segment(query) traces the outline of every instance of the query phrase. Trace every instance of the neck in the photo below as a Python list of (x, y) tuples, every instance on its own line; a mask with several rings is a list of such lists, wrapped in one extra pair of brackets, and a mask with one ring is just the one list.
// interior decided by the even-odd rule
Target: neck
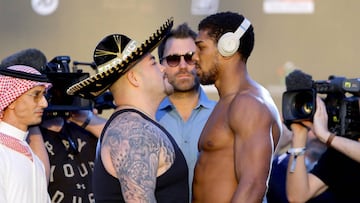
[(190, 92), (178, 92), (171, 95), (169, 97), (170, 100), (177, 110), (180, 115), (184, 121), (187, 121), (191, 114), (193, 110), (196, 106), (198, 104), (199, 96), (199, 91), (192, 91)]
[(14, 114), (6, 113), (8, 114), (4, 114), (4, 115), (0, 120), (8, 124), (25, 132), (28, 131), (29, 126), (27, 125), (23, 122), (20, 122), (22, 121), (16, 118), (18, 117), (14, 116), (12, 115)]
[(177, 107), (184, 106), (189, 108), (193, 108), (197, 105), (199, 97), (199, 92), (197, 91), (192, 91), (188, 92), (176, 92), (169, 96), (170, 101)]
[(252, 85), (252, 80), (248, 74), (246, 70), (246, 66), (239, 64), (241, 65), (233, 66), (229, 66), (226, 71), (222, 71), (220, 76), (218, 80), (215, 83), (215, 87), (217, 88), (220, 99), (221, 98), (228, 97), (226, 96), (232, 95), (244, 90), (249, 89)]
[(138, 106), (136, 106), (128, 104), (123, 104), (119, 105), (116, 109), (116, 111), (123, 109), (134, 109), (139, 111), (143, 113), (152, 119), (155, 120), (155, 117), (156, 109), (154, 110), (150, 110), (149, 108)]

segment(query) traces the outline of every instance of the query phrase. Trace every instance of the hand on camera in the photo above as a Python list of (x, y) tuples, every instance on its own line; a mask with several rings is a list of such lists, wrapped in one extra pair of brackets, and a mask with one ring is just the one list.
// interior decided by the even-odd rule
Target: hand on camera
[(330, 133), (328, 129), (328, 117), (325, 104), (320, 97), (317, 97), (317, 106), (313, 121), (313, 129), (314, 133), (318, 139), (319, 139), (323, 142), (326, 142)]
[[(306, 143), (307, 139), (308, 129), (309, 128), (304, 125), (311, 125), (311, 122), (307, 121), (304, 121), (300, 123), (295, 122), (290, 125), (291, 129), (293, 133), (293, 147), (304, 147)], [(300, 146), (297, 146), (298, 145)]]
[(91, 120), (92, 116), (93, 116), (93, 112), (90, 110), (80, 110), (78, 111), (72, 112), (70, 118), (69, 116), (68, 121), (72, 122), (84, 128), (88, 125)]

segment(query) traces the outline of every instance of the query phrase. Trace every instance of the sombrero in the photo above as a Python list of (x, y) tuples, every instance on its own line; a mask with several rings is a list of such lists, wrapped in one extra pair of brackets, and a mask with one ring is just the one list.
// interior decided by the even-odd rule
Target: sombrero
[(171, 29), (173, 25), (173, 18), (171, 17), (154, 33), (138, 47), (135, 41), (124, 35), (120, 34), (114, 34), (106, 36), (96, 47), (93, 55), (95, 63), (97, 67), (97, 74), (87, 78), (71, 86), (67, 89), (67, 94), (72, 95), (78, 95), (84, 98), (91, 99), (95, 98), (104, 92), (119, 78), (135, 64), (140, 59), (146, 54), (154, 50)]

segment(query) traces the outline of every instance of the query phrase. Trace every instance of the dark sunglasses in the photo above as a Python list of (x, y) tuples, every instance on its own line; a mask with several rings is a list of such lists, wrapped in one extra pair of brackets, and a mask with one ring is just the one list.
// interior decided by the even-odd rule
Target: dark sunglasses
[(171, 67), (175, 67), (179, 65), (181, 60), (181, 57), (184, 57), (185, 62), (189, 65), (194, 65), (195, 63), (195, 62), (192, 58), (194, 54), (194, 52), (188, 52), (188, 53), (181, 55), (177, 54), (169, 55), (165, 57), (161, 58), (161, 60), (166, 60), (166, 63)]

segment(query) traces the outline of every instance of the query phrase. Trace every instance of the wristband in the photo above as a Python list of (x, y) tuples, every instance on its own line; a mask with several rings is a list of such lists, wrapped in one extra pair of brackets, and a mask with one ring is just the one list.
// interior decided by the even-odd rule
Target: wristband
[(287, 150), (287, 153), (291, 155), (297, 156), (304, 155), (306, 148), (307, 147), (302, 147), (300, 148), (291, 148)]
[(290, 173), (293, 173), (295, 169), (296, 161), (298, 156), (304, 155), (305, 153), (306, 148), (304, 147), (300, 147), (302, 148), (292, 148), (288, 149), (287, 153), (291, 155), (294, 155), (294, 158), (290, 168)]
[(335, 136), (335, 134), (331, 133), (328, 138), (326, 142), (326, 145), (329, 147), (331, 147), (331, 144)]
[(93, 115), (93, 114), (89, 109), (87, 117), (83, 124), (80, 126), (85, 129), (87, 127), (91, 120)]

